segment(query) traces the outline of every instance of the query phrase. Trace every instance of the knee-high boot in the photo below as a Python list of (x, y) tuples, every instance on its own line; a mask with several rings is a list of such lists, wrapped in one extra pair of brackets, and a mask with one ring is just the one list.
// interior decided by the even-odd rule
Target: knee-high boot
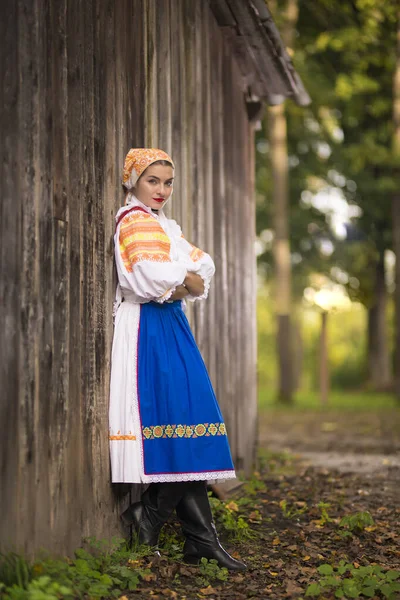
[(121, 519), (126, 526), (133, 526), (137, 534), (139, 543), (148, 545), (153, 547), (157, 546), (160, 532), (163, 525), (168, 519), (179, 502), (185, 490), (186, 482), (169, 482), (165, 483), (151, 483), (142, 496), (140, 501), (132, 504), (121, 515)]
[(220, 566), (235, 571), (241, 571), (247, 568), (243, 562), (237, 560), (230, 556), (220, 544), (214, 523), (207, 493), (206, 483), (203, 481), (199, 482), (192, 482), (188, 486), (182, 498), (176, 507), (176, 512), (186, 539), (184, 547), (184, 561), (191, 564), (198, 564), (201, 558), (213, 559), (217, 560)]

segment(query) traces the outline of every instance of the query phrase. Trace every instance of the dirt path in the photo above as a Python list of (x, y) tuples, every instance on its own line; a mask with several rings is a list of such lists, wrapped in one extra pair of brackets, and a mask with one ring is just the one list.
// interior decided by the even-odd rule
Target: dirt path
[(347, 472), (373, 474), (381, 478), (400, 479), (400, 411), (387, 411), (379, 413), (369, 412), (361, 413), (328, 411), (323, 413), (310, 411), (286, 412), (270, 410), (262, 414), (260, 420), (260, 445), (275, 451), (288, 451), (300, 455), (311, 465)]

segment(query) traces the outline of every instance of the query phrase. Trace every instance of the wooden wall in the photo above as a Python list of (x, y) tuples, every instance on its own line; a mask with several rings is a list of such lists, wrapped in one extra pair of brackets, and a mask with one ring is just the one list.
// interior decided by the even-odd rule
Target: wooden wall
[(253, 167), (253, 136), (247, 119), (240, 74), (206, 1), (202, 0), (58, 0), (3, 0), (0, 10), (2, 98), (3, 111), (0, 121), (1, 156), (0, 289), (1, 441), (0, 544), (30, 553), (41, 546), (56, 552), (71, 552), (86, 534), (100, 538), (119, 533), (118, 514), (130, 497), (125, 486), (110, 484), (107, 415), (112, 320), (111, 313), (115, 282), (113, 251), (114, 214), (124, 200), (120, 179), (125, 154), (130, 147), (157, 146), (171, 153), (177, 166), (175, 191), (170, 203), (170, 214), (179, 221), (187, 239), (210, 252), (218, 269), (209, 300), (190, 311), (190, 317), (223, 410), (237, 467), (248, 471), (252, 464), (256, 431), (256, 371)]

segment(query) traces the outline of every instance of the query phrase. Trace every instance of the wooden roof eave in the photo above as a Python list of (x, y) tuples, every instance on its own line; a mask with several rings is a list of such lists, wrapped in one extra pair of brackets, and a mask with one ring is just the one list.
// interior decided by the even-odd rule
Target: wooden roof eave
[(211, 9), (218, 23), (232, 47), (242, 74), (244, 84), (255, 94), (271, 105), (282, 103), (286, 97), (292, 97), (295, 102), (300, 105), (308, 105), (311, 100), (298, 75), (286, 50), (277, 28), (264, 0), (209, 0)]

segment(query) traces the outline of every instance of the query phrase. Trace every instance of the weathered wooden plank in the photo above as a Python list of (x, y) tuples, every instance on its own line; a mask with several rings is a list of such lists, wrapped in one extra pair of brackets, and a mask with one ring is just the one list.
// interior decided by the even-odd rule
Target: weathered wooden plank
[(35, 49), (32, 56), (36, 62), (37, 92), (35, 100), (35, 120), (32, 125), (34, 130), (34, 168), (36, 173), (34, 195), (37, 200), (37, 230), (38, 254), (37, 282), (38, 296), (38, 362), (36, 383), (37, 389), (35, 414), (36, 449), (35, 462), (35, 487), (34, 491), (35, 513), (33, 519), (35, 523), (35, 538), (40, 544), (42, 532), (50, 530), (52, 504), (50, 490), (49, 466), (44, 458), (49, 456), (51, 452), (50, 424), (51, 420), (51, 406), (54, 401), (49, 392), (52, 388), (53, 348), (53, 246), (53, 205), (51, 189), (51, 147), (48, 141), (50, 132), (48, 127), (51, 123), (51, 102), (48, 91), (51, 87), (51, 70), (49, 66), (49, 32), (51, 31), (49, 5), (38, 0), (35, 4), (35, 13), (33, 29), (35, 40)]
[(184, 212), (186, 192), (187, 176), (184, 163), (185, 154), (183, 150), (183, 144), (185, 139), (184, 130), (184, 125), (186, 117), (185, 90), (185, 85), (183, 81), (186, 73), (182, 67), (182, 60), (181, 49), (183, 41), (182, 24), (182, 0), (169, 0), (170, 22), (170, 76), (172, 79), (170, 89), (171, 95), (170, 102), (171, 144), (170, 152), (176, 166), (174, 189), (173, 195), (168, 203), (168, 213), (173, 218), (181, 225), (183, 232), (187, 235), (186, 225)]
[(37, 125), (35, 111), (35, 104), (37, 100), (37, 69), (34, 27), (34, 4), (20, 1), (18, 5), (18, 44), (19, 62), (18, 77), (27, 84), (19, 87), (18, 98), (18, 134), (17, 143), (18, 163), (26, 166), (21, 171), (18, 180), (18, 200), (20, 204), (21, 234), (16, 246), (21, 254), (20, 275), (23, 283), (20, 287), (19, 294), (21, 321), (20, 325), (19, 372), (19, 414), (20, 418), (19, 439), (19, 471), (21, 475), (18, 479), (19, 487), (17, 499), (21, 516), (17, 535), (18, 545), (25, 550), (29, 538), (35, 539), (35, 525), (33, 520), (29, 518), (31, 511), (36, 511), (35, 476), (35, 464), (37, 451), (35, 422), (36, 418), (37, 366), (38, 362), (37, 325), (38, 308), (37, 295), (37, 258), (38, 246), (36, 205), (39, 199), (34, 193), (36, 176), (34, 168), (35, 148), (34, 136)]
[[(122, 187), (118, 185), (121, 170), (116, 163), (117, 151), (117, 121), (115, 64), (116, 60), (116, 22), (115, 5), (111, 0), (106, 10), (99, 13), (99, 30), (98, 49), (101, 86), (99, 95), (100, 101), (100, 116), (98, 126), (104, 138), (99, 147), (104, 153), (98, 164), (104, 164), (102, 186), (99, 205), (104, 223), (102, 231), (103, 247), (101, 252), (97, 251), (96, 261), (103, 260), (103, 273), (104, 297), (102, 331), (104, 338), (102, 353), (102, 376), (101, 405), (98, 410), (101, 417), (98, 430), (100, 467), (97, 476), (101, 490), (101, 500), (100, 510), (98, 514), (97, 537), (105, 537), (116, 532), (115, 515), (121, 512), (120, 500), (110, 487), (110, 463), (103, 458), (108, 457), (108, 409), (110, 361), (113, 329), (111, 325), (112, 319), (112, 305), (115, 288), (113, 257), (113, 237), (115, 230), (114, 216), (117, 208), (123, 202)], [(99, 43), (99, 39), (104, 40), (103, 44)]]
[[(204, 5), (196, 2), (195, 6), (194, 49), (194, 61), (193, 66), (195, 94), (192, 117), (195, 123), (194, 142), (194, 157), (193, 166), (194, 172), (193, 181), (194, 185), (192, 199), (193, 223), (193, 243), (200, 248), (205, 248), (204, 220), (205, 216), (204, 205), (204, 172), (209, 166), (209, 159), (204, 150), (204, 137), (203, 106), (204, 97), (203, 72), (204, 24)], [(196, 302), (194, 306), (194, 325), (197, 343), (207, 363), (207, 335), (205, 323), (204, 303)]]
[(49, 48), (49, 67), (51, 75), (51, 86), (49, 92), (49, 97), (51, 104), (51, 133), (50, 142), (52, 150), (51, 166), (53, 215), (53, 268), (52, 272), (53, 338), (53, 354), (51, 387), (52, 391), (49, 434), (51, 441), (50, 485), (51, 511), (51, 523), (54, 544), (58, 544), (61, 548), (68, 544), (69, 526), (66, 482), (68, 425), (67, 416), (71, 407), (69, 392), (69, 342), (68, 327), (70, 315), (69, 304), (69, 286), (70, 264), (69, 260), (68, 187), (68, 149), (67, 142), (68, 134), (67, 115), (68, 111), (67, 88), (66, 19), (67, 5), (66, 0), (62, 0), (57, 7), (50, 5), (49, 19), (51, 34)]
[(230, 368), (229, 311), (229, 298), (227, 252), (227, 215), (229, 208), (226, 190), (228, 180), (225, 164), (225, 156), (229, 150), (224, 144), (225, 114), (224, 98), (222, 93), (223, 63), (223, 46), (217, 38), (212, 48), (211, 63), (212, 67), (211, 78), (211, 87), (213, 91), (212, 114), (212, 129), (214, 133), (212, 151), (214, 214), (214, 253), (217, 271), (214, 286), (217, 299), (216, 308), (216, 321), (217, 327), (214, 337), (216, 352), (217, 375), (216, 384), (217, 394), (227, 426), (228, 433), (233, 453), (235, 453), (234, 422), (232, 407), (232, 372)]
[(2, 196), (0, 207), (0, 324), (2, 335), (0, 346), (0, 373), (2, 392), (0, 407), (0, 419), (3, 429), (0, 457), (1, 490), (0, 497), (0, 514), (8, 518), (0, 518), (0, 539), (11, 549), (16, 546), (15, 529), (19, 513), (18, 496), (19, 449), (18, 445), (20, 424), (19, 417), (19, 357), (20, 335), (20, 313), (18, 301), (18, 290), (20, 288), (22, 255), (19, 251), (21, 235), (20, 203), (18, 199), (19, 180), (15, 175), (20, 172), (17, 151), (18, 127), (18, 84), (19, 56), (16, 41), (18, 34), (18, 4), (14, 1), (8, 0), (0, 4), (0, 32), (2, 43), (2, 51), (0, 55), (0, 71), (2, 84), (0, 91), (2, 110), (0, 118), (0, 165)]
[[(212, 162), (213, 150), (213, 136), (211, 115), (212, 111), (212, 101), (213, 92), (210, 84), (203, 86), (204, 94), (202, 118), (204, 133), (203, 151), (207, 165), (204, 170), (204, 212), (205, 226), (204, 249), (214, 258), (214, 240), (213, 203), (218, 202), (220, 198), (213, 198), (213, 166)], [(215, 383), (217, 370), (216, 359), (216, 347), (217, 341), (215, 337), (217, 329), (215, 314), (215, 304), (216, 300), (215, 287), (211, 286), (207, 302), (204, 303), (207, 343), (208, 348), (207, 359), (208, 368), (211, 380)], [(204, 10), (203, 24), (204, 30), (203, 67), (202, 81), (211, 82), (211, 63), (212, 49), (219, 34), (213, 17), (208, 10)]]
[(158, 147), (159, 144), (158, 137), (159, 132), (157, 120), (157, 109), (159, 101), (157, 94), (157, 71), (158, 67), (157, 60), (157, 43), (156, 30), (157, 7), (152, 0), (146, 0), (144, 8), (145, 22), (144, 20), (145, 41), (144, 45), (145, 49), (145, 63), (146, 67), (145, 78), (145, 86), (146, 86), (144, 99), (145, 105), (145, 146), (150, 147)]
[[(85, 359), (82, 345), (84, 333), (82, 325), (83, 299), (83, 274), (85, 258), (83, 251), (83, 213), (86, 200), (83, 179), (84, 149), (86, 141), (82, 124), (83, 107), (85, 90), (83, 85), (84, 77), (84, 67), (82, 59), (83, 47), (85, 43), (85, 33), (81, 2), (73, 2), (67, 12), (68, 99), (68, 177), (69, 187), (68, 202), (70, 239), (69, 252), (70, 273), (69, 282), (69, 294), (70, 316), (68, 329), (70, 353), (69, 360), (69, 391), (71, 402), (71, 408), (67, 413), (68, 445), (69, 456), (65, 483), (69, 502), (69, 520), (70, 526), (69, 547), (73, 547), (79, 540), (88, 509), (86, 505), (88, 492), (85, 469), (86, 469), (84, 446), (87, 442), (84, 428), (85, 418), (84, 402), (82, 398), (82, 382)], [(81, 508), (77, 515), (76, 506)]]

